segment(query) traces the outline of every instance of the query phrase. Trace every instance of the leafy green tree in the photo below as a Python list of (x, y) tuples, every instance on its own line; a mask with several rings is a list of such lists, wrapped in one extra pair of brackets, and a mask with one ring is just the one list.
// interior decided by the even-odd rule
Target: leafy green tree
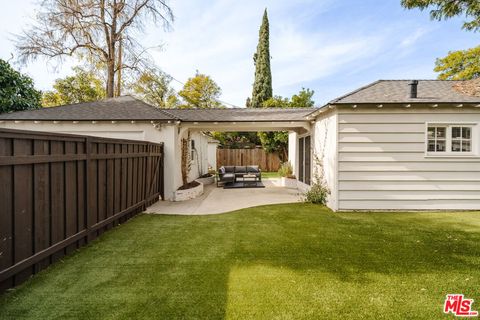
[(96, 76), (93, 72), (87, 71), (80, 67), (73, 67), (74, 75), (65, 77), (65, 78), (56, 80), (53, 86), (54, 90), (45, 92), (42, 98), (42, 105), (45, 107), (55, 106), (85, 102), (97, 101), (106, 97), (106, 93), (103, 81)]
[(289, 107), (294, 108), (313, 108), (315, 103), (313, 99), (314, 91), (309, 89), (302, 88), (298, 94), (294, 94), (291, 99), (289, 106)]
[(310, 108), (314, 106), (314, 102), (312, 98), (314, 94), (313, 90), (302, 88), (298, 94), (294, 94), (291, 99), (280, 96), (275, 96), (268, 99), (262, 103), (262, 107), (267, 108)]
[[(463, 23), (463, 29), (475, 32), (480, 31), (480, 1), (476, 0), (401, 0), (402, 6), (409, 9), (418, 8), (422, 10), (430, 9), (431, 18), (437, 20), (444, 20), (459, 16), (468, 20)], [(479, 77), (480, 46), (470, 49), (450, 52), (446, 57), (437, 59), (434, 71), (440, 72), (438, 78), (441, 79), (467, 80)]]
[(463, 25), (464, 29), (476, 32), (480, 30), (480, 1), (476, 0), (401, 0), (401, 5), (406, 8), (410, 9), (417, 8), (424, 10), (430, 8), (430, 14), (432, 19), (443, 20), (459, 16), (463, 17), (467, 19)]
[(480, 77), (480, 46), (469, 49), (449, 52), (447, 56), (436, 60), (434, 71), (439, 72), (438, 79), (445, 80), (468, 80)]
[(41, 92), (35, 89), (33, 80), (29, 77), (13, 69), (8, 62), (0, 59), (0, 113), (33, 109), (40, 108)]
[(243, 148), (255, 148), (256, 146), (261, 144), (256, 132), (211, 132), (210, 134), (212, 138), (219, 141), (221, 148), (236, 149)]
[(188, 79), (183, 88), (179, 93), (180, 97), (182, 97), (186, 104), (179, 106), (185, 108), (217, 108), (222, 107), (222, 104), (217, 100), (221, 94), (221, 89), (211, 77), (197, 72), (197, 74), (192, 78)]
[(180, 102), (175, 92), (170, 85), (172, 78), (163, 72), (157, 71), (147, 71), (142, 73), (137, 81), (132, 84), (131, 88), (134, 93), (139, 96), (148, 103), (161, 108), (173, 108), (179, 106)]
[(266, 100), (262, 103), (262, 107), (267, 108), (286, 108), (290, 107), (290, 101), (288, 98), (284, 98), (281, 96), (276, 96), (278, 95), (275, 96), (270, 98)]
[(268, 153), (272, 153), (277, 152), (281, 161), (283, 162), (287, 161), (288, 155), (288, 131), (277, 131), (275, 132), (258, 132), (258, 136), (261, 142), (263, 149)]
[[(313, 96), (314, 92), (313, 90), (302, 88), (298, 94), (294, 94), (290, 99), (279, 96), (275, 96), (267, 100), (263, 103), (263, 107), (284, 108), (310, 108), (314, 106)], [(284, 131), (277, 131), (275, 132), (258, 132), (258, 136), (265, 151), (269, 153), (276, 152), (278, 153), (280, 158), (283, 162), (287, 161), (288, 153), (288, 132)]]
[(270, 64), (269, 35), (269, 23), (266, 9), (265, 9), (261, 26), (259, 32), (259, 40), (256, 53), (254, 55), (255, 75), (251, 103), (251, 107), (256, 108), (262, 107), (263, 102), (272, 97), (272, 80)]

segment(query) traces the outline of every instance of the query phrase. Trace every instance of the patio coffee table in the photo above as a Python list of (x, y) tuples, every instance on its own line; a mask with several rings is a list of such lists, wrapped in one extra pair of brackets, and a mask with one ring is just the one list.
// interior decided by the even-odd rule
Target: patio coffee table
[(243, 185), (244, 187), (249, 186), (257, 186), (257, 182), (259, 182), (260, 181), (259, 176), (258, 176), (254, 174), (246, 174), (242, 176), (243, 180)]

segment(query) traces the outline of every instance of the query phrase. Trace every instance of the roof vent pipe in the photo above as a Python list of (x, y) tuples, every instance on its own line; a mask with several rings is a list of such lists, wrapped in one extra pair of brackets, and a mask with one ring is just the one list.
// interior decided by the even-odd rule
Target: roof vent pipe
[(417, 94), (418, 80), (413, 80), (409, 83), (410, 89), (410, 98), (417, 98)]

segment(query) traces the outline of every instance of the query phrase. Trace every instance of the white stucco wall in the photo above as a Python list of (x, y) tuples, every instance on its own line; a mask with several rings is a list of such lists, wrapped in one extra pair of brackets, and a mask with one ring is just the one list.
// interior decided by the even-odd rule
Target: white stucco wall
[(217, 150), (219, 143), (220, 142), (214, 141), (208, 141), (207, 160), (208, 166), (214, 169), (215, 171), (217, 168)]
[(298, 161), (299, 157), (298, 152), (298, 134), (294, 131), (289, 131), (288, 140), (288, 160), (292, 166), (293, 172), (293, 173), (297, 178), (298, 176)]
[(208, 137), (200, 132), (192, 132), (190, 136), (191, 140), (195, 141), (195, 150), (190, 149), (191, 156), (193, 151), (192, 163), (191, 170), (189, 174), (189, 181), (195, 180), (200, 176), (208, 172)]
[[(361, 106), (355, 109), (348, 107), (342, 107), (338, 110), (339, 136), (338, 192), (340, 210), (361, 209), (427, 210), (432, 209), (480, 209), (480, 109), (471, 107), (455, 108), (424, 106), (381, 108)], [(426, 125), (433, 122), (443, 124), (474, 124), (473, 138), (474, 150), (473, 155), (429, 155), (426, 151)]]

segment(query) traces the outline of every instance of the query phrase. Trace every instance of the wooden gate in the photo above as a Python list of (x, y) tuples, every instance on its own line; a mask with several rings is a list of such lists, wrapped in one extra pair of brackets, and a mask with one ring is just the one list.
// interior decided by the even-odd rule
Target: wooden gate
[(65, 255), (96, 238), (105, 231), (143, 211), (149, 205), (164, 197), (163, 176), (163, 145), (148, 142), (112, 139), (84, 136), (0, 129), (0, 291), (19, 284), (24, 281), (31, 275), (45, 268)]

